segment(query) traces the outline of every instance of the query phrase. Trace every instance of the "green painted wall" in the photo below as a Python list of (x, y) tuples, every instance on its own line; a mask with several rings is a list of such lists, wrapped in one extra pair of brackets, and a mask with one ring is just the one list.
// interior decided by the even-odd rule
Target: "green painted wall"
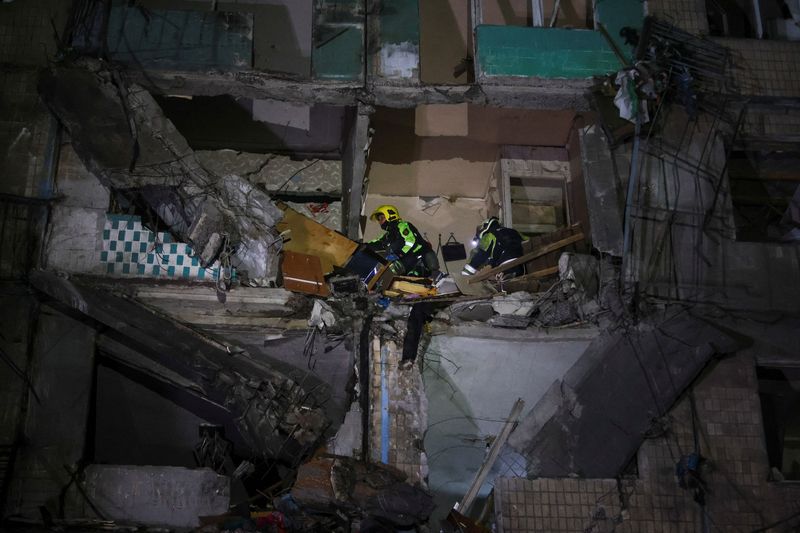
[(363, 25), (364, 21), (363, 4), (360, 0), (314, 0), (314, 20), (312, 60), (312, 75), (316, 79), (357, 80), (361, 78), (363, 67)]
[[(315, 46), (312, 56), (313, 73), (315, 78), (324, 79), (353, 80), (361, 79), (362, 66), (363, 30), (359, 27), (352, 26), (350, 27), (331, 27), (330, 30), (337, 30), (327, 42), (323, 41), (320, 46)], [(321, 30), (318, 26), (317, 31)]]
[(598, 21), (603, 24), (612, 38), (619, 48), (629, 58), (633, 57), (634, 48), (624, 44), (624, 40), (619, 34), (620, 29), (627, 26), (635, 28), (640, 32), (643, 24), (643, 5), (641, 0), (596, 0), (595, 7)]
[(402, 43), (407, 42), (419, 44), (419, 12), (417, 0), (393, 0), (390, 2), (384, 2), (380, 4), (380, 40), (384, 43)]
[(165, 10), (147, 9), (147, 19), (141, 10), (116, 0), (112, 8), (109, 19), (107, 41), (111, 58), (124, 63), (134, 63), (153, 68), (197, 70), (211, 67), (222, 68), (250, 68), (252, 64), (252, 37), (253, 23), (252, 14), (239, 13)]
[(478, 27), (477, 37), (479, 65), (483, 74), (487, 76), (528, 76), (548, 78), (585, 78), (619, 70), (622, 66), (601, 34), (591, 30), (574, 30), (559, 28), (496, 26), (483, 25)]

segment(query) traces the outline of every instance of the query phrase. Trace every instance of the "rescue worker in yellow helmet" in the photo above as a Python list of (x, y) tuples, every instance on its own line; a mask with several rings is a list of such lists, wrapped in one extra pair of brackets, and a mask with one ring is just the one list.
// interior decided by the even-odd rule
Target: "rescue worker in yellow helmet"
[[(490, 267), (495, 267), (501, 264), (519, 257), (523, 254), (522, 244), (523, 238), (516, 230), (502, 226), (497, 217), (490, 217), (477, 227), (474, 240), (476, 247), (472, 252), (468, 262), (464, 267), (461, 274), (467, 276), (474, 274), (487, 263)], [(524, 265), (519, 265), (504, 272), (504, 277), (513, 277), (524, 273)]]
[(390, 267), (394, 274), (424, 277), (439, 277), (439, 265), (437, 257), (430, 244), (422, 235), (414, 225), (401, 219), (399, 212), (395, 206), (389, 205), (381, 205), (375, 209), (370, 216), (370, 220), (377, 221), (384, 233), (379, 237), (367, 243), (368, 247), (376, 251), (386, 252), (395, 258)]

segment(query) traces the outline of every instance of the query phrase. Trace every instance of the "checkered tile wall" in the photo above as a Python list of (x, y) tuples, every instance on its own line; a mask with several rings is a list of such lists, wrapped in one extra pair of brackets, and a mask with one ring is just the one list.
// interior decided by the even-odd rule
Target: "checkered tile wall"
[(192, 248), (184, 243), (174, 242), (170, 234), (165, 232), (154, 233), (142, 226), (140, 217), (136, 216), (107, 214), (102, 237), (102, 249), (99, 260), (107, 267), (105, 271), (108, 275), (121, 276), (137, 276), (209, 280), (217, 279), (219, 272), (219, 262), (215, 263), (209, 268), (202, 268), (197, 257), (192, 257)]

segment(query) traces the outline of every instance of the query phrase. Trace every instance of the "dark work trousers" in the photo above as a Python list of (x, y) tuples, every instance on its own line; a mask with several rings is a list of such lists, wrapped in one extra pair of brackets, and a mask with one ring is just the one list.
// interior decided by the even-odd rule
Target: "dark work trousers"
[(420, 340), (424, 325), (431, 320), (433, 314), (432, 303), (420, 303), (412, 306), (407, 325), (407, 329), (403, 344), (403, 350), (402, 361), (414, 361), (416, 358)]

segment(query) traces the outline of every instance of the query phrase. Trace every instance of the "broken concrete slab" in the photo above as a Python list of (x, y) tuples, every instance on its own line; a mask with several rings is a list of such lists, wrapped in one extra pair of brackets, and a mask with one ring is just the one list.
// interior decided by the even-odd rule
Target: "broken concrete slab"
[(682, 392), (714, 355), (731, 353), (741, 347), (741, 343), (703, 319), (684, 311), (672, 312), (637, 329), (604, 334), (594, 341), (563, 379), (556, 392), (552, 389), (520, 424), (511, 443), (528, 461), (528, 477), (564, 477), (572, 475), (595, 478), (613, 477), (619, 474), (639, 448), (653, 419), (664, 415)]
[(522, 317), (527, 317), (533, 309), (535, 303), (535, 299), (530, 293), (521, 291), (506, 295), (497, 295), (492, 299), (491, 304), (494, 311), (501, 315), (512, 315)]
[(325, 402), (330, 399), (330, 389), (318, 376), (290, 368), (278, 369), (264, 361), (255, 360), (242, 350), (207, 339), (188, 328), (156, 314), (125, 298), (92, 286), (88, 280), (68, 280), (51, 273), (38, 271), (30, 273), (30, 281), (34, 287), (64, 305), (66, 311), (72, 310), (112, 329), (122, 342), (167, 368), (201, 385), (206, 393), (203, 397), (229, 410), (242, 436), (253, 451), (269, 458), (282, 458), (293, 461), (312, 449), (323, 437), (331, 423), (325, 412)]
[(75, 151), (89, 170), (107, 187), (124, 191), (125, 197), (135, 205), (139, 201), (149, 206), (176, 237), (191, 244), (205, 267), (224, 252), (234, 252), (240, 262), (238, 268), (257, 284), (273, 283), (277, 273), (277, 259), (282, 243), (274, 226), (282, 217), (282, 213), (272, 202), (267, 194), (242, 178), (231, 174), (217, 174), (206, 169), (188, 144), (150, 94), (139, 86), (126, 84), (99, 61), (85, 59), (75, 65), (59, 65), (43, 71), (39, 85), (40, 95), (70, 133)]
[[(105, 518), (126, 524), (184, 528), (194, 528), (200, 526), (199, 516), (213, 516), (227, 513), (230, 502), (230, 479), (206, 468), (196, 469), (162, 466), (106, 465), (89, 465), (85, 471), (84, 490), (89, 500)], [(91, 516), (91, 510), (87, 508), (85, 516)]]
[(366, 463), (342, 457), (319, 457), (301, 465), (291, 495), (300, 506), (320, 512), (341, 512), (360, 517), (365, 515), (379, 518), (399, 527), (407, 527), (426, 522), (433, 509), (432, 498), (425, 490), (405, 482), (406, 475), (390, 466), (374, 463)]
[(450, 314), (453, 319), (464, 321), (475, 321), (484, 322), (491, 318), (494, 314), (494, 310), (492, 301), (486, 300), (473, 300), (475, 301), (459, 302), (455, 303), (450, 306)]

